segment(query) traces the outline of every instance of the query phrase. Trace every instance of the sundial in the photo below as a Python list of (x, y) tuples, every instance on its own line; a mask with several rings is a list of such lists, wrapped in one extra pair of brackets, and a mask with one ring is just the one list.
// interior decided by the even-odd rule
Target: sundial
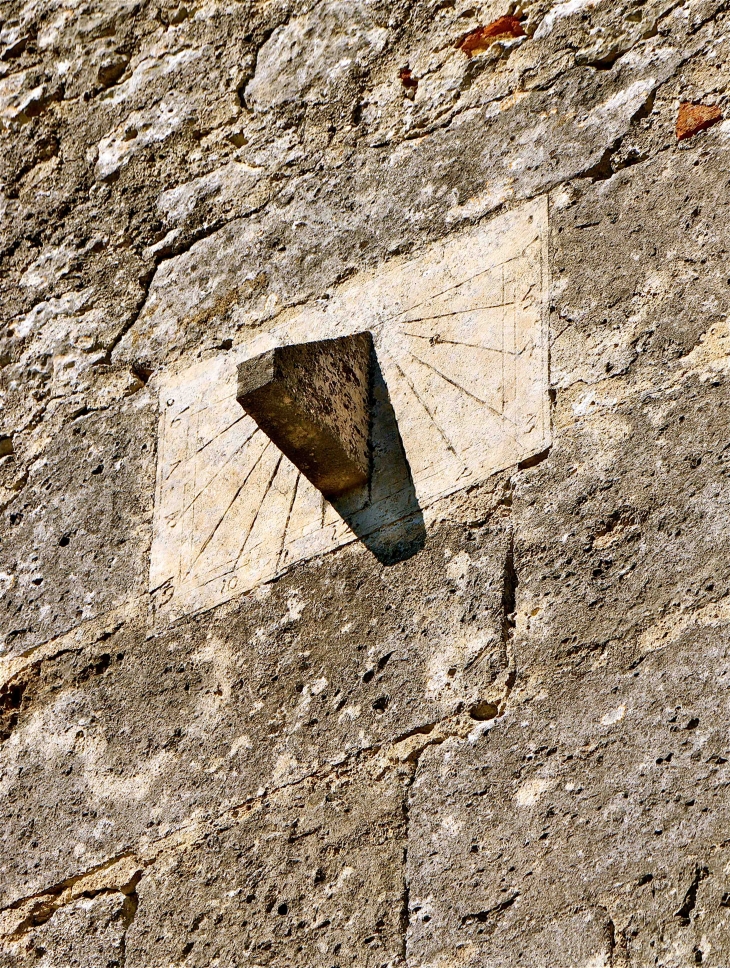
[[(281, 315), (269, 332), (254, 332), (243, 346), (170, 376), (161, 390), (157, 477), (150, 585), (159, 613), (169, 618), (209, 608), (275, 577), (295, 564), (359, 539), (384, 561), (417, 544), (424, 527), (423, 511), (439, 499), (544, 450), (550, 443), (547, 320), (547, 202), (542, 198), (409, 256), (388, 261), (374, 272), (351, 278), (328, 298)], [(371, 333), (375, 365), (372, 390), (372, 461), (370, 481), (329, 500), (287, 457), (236, 400), (238, 365), (276, 348), (360, 334)]]

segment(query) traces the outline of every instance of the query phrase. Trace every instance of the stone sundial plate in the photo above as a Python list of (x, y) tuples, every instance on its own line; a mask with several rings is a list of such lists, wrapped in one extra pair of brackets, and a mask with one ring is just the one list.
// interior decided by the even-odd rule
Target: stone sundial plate
[[(540, 452), (550, 444), (547, 318), (547, 199), (527, 203), (485, 224), (427, 247), (414, 257), (400, 258), (346, 282), (330, 298), (290, 313), (268, 332), (256, 332), (244, 346), (171, 376), (161, 388), (157, 478), (150, 583), (158, 612), (169, 619), (213, 606), (280, 574), (295, 563), (316, 556), (413, 518), (434, 501)], [(284, 456), (236, 402), (236, 365), (276, 346), (337, 337), (370, 330), (377, 362), (373, 396), (373, 463), (371, 483), (332, 505)]]

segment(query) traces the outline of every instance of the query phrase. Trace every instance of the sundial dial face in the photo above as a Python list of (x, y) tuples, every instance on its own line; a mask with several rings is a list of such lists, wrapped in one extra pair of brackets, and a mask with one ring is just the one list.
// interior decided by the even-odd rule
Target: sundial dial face
[[(216, 605), (276, 576), (294, 564), (359, 539), (378, 551), (378, 535), (405, 529), (434, 501), (544, 450), (550, 443), (547, 319), (547, 201), (540, 198), (479, 227), (430, 246), (414, 257), (397, 259), (340, 287), (331, 298), (290, 313), (269, 332), (253, 334), (249, 344), (172, 376), (161, 391), (157, 481), (150, 583), (158, 611), (168, 619)], [(275, 346), (343, 336), (368, 330), (372, 333), (377, 361), (373, 406), (373, 468), (370, 486), (357, 489), (334, 506), (291, 464), (236, 401), (236, 365)]]

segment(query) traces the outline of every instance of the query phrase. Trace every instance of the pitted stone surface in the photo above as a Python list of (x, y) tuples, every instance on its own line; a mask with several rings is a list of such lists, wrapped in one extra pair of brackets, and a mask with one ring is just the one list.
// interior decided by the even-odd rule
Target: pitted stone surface
[[(0, 968), (645, 968), (730, 967), (730, 851), (728, 706), (730, 605), (729, 272), (730, 9), (726, 0), (266, 0), (3, 0), (0, 20)], [(327, 500), (236, 404), (237, 367), (263, 353), (372, 332), (371, 483)]]

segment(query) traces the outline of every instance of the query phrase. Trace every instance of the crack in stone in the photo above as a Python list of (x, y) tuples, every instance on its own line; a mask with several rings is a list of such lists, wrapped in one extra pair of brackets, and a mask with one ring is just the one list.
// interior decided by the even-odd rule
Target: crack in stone
[[(61, 908), (82, 898), (88, 899), (118, 893), (125, 895), (123, 914), (126, 930), (136, 914), (138, 903), (136, 889), (143, 874), (140, 864), (131, 852), (126, 851), (80, 874), (72, 876), (40, 892), (17, 900), (0, 910), (0, 936), (9, 941), (16, 941), (30, 930), (46, 923)], [(124, 865), (124, 861), (130, 861), (135, 870), (125, 872), (120, 884), (98, 883), (105, 880), (101, 875), (119, 865)], [(11, 921), (12, 912), (18, 912), (20, 920), (8, 929), (3, 929), (3, 922)]]
[(675, 913), (675, 917), (679, 918), (682, 925), (687, 927), (690, 923), (690, 916), (696, 905), (697, 894), (700, 882), (709, 876), (709, 869), (705, 866), (696, 866), (692, 879), (684, 897), (682, 904)]
[(128, 893), (122, 888), (122, 893), (126, 894), (122, 909), (122, 917), (124, 929), (120, 943), (120, 968), (125, 968), (127, 951), (127, 938), (128, 932), (137, 913), (139, 906), (139, 898), (136, 888), (143, 874), (139, 871), (139, 876), (135, 875), (136, 879), (131, 882), (132, 890)]
[(505, 557), (503, 572), (502, 609), (502, 640), (507, 662), (507, 672), (502, 695), (498, 708), (497, 717), (503, 717), (517, 677), (517, 667), (514, 643), (516, 623), (516, 596), (519, 580), (515, 565), (514, 544), (514, 529), (510, 522), (509, 542)]
[(491, 916), (501, 914), (514, 904), (520, 895), (520, 891), (513, 891), (502, 901), (483, 911), (467, 914), (461, 918), (461, 922), (462, 926), (467, 926), (474, 923), (484, 923), (488, 922)]

